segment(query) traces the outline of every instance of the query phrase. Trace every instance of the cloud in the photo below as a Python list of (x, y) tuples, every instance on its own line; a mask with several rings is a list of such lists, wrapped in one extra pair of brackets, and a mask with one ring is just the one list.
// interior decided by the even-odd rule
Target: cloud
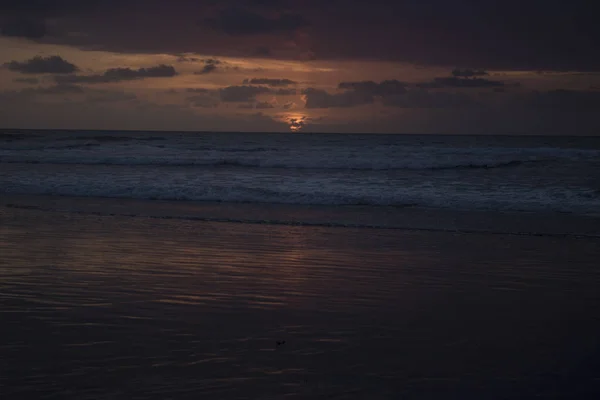
[(477, 104), (472, 97), (463, 93), (433, 92), (421, 89), (410, 90), (405, 93), (383, 98), (383, 104), (387, 106), (405, 108), (453, 108), (471, 106)]
[(100, 4), (109, 3), (114, 6), (121, 2), (114, 0), (90, 0), (85, 2), (77, 0), (0, 0), (0, 11), (7, 13), (24, 14), (22, 13), (37, 15), (52, 16), (76, 13), (88, 10), (92, 10)]
[(281, 32), (292, 32), (298, 29), (309, 25), (306, 19), (298, 14), (285, 13), (274, 17), (269, 17), (244, 9), (233, 8), (221, 11), (216, 18), (205, 20), (209, 25), (215, 29), (231, 35), (254, 35), (267, 34)]
[(407, 89), (408, 84), (397, 80), (386, 80), (379, 83), (372, 81), (344, 82), (339, 83), (338, 88), (346, 91), (340, 93), (332, 94), (320, 89), (308, 88), (302, 92), (306, 103), (305, 108), (345, 108), (375, 103), (376, 98), (385, 98), (405, 93)]
[[(506, 0), (500, 8), (495, 3), (478, 0), (454, 0), (405, 1), (373, 0), (366, 2), (352, 0), (344, 1), (279, 1), (277, 6), (265, 6), (263, 1), (242, 0), (202, 1), (182, 0), (180, 7), (167, 7), (168, 0), (1, 0), (0, 13), (4, 34), (44, 39), (44, 43), (72, 45), (81, 48), (127, 53), (170, 54), (213, 54), (217, 56), (237, 56), (241, 55), (297, 59), (298, 55), (318, 54), (319, 60), (375, 60), (408, 62), (424, 65), (463, 65), (491, 69), (600, 71), (600, 54), (597, 50), (600, 27), (596, 20), (595, 2), (588, 0)], [(79, 33), (76, 35), (46, 33), (42, 23), (45, 18), (48, 30)], [(298, 32), (307, 32), (307, 37), (300, 40)], [(135, 20), (135, 35), (130, 33)], [(264, 35), (258, 41), (253, 35)], [(420, 40), (398, 40), (413, 37)]]
[(19, 17), (17, 18), (11, 18), (3, 22), (0, 28), (0, 32), (1, 36), (12, 37), (18, 37), (30, 39), (40, 39), (47, 35), (47, 29), (45, 21), (41, 19), (28, 17)]
[(214, 58), (207, 58), (209, 59), (205, 59), (201, 60), (206, 64), (208, 64), (217, 65), (224, 64), (224, 62), (218, 59)]
[(275, 107), (272, 103), (266, 102), (257, 102), (255, 106), (256, 109), (268, 109), (275, 108)]
[(189, 88), (185, 90), (189, 93), (198, 93), (207, 94), (212, 92), (212, 90), (204, 88)]
[(296, 131), (298, 131), (305, 127), (307, 123), (308, 119), (306, 116), (302, 116), (304, 117), (294, 118), (290, 118), (289, 120), (289, 124), (290, 128)]
[(438, 88), (473, 88), (496, 87), (501, 87), (505, 86), (504, 82), (490, 80), (481, 78), (466, 79), (453, 76), (451, 77), (438, 77), (433, 79), (433, 81), (429, 82), (418, 83), (416, 87), (433, 89)]
[(271, 55), (272, 54), (271, 49), (267, 46), (260, 46), (256, 48), (254, 52), (254, 55), (260, 57), (267, 57)]
[(570, 110), (574, 111), (583, 110), (596, 110), (600, 109), (600, 92), (596, 91), (572, 90), (559, 89), (543, 92), (533, 92), (526, 97), (525, 104), (537, 108), (546, 108), (553, 109), (557, 111), (564, 110)]
[(409, 84), (396, 80), (386, 80), (379, 83), (372, 81), (348, 82), (341, 82), (338, 86), (339, 89), (353, 90), (362, 93), (374, 96), (388, 96), (406, 92), (406, 88)]
[(81, 95), (86, 93), (85, 89), (77, 85), (67, 84), (59, 84), (51, 86), (45, 87), (38, 86), (40, 87), (27, 88), (16, 91), (7, 91), (1, 92), (2, 96), (2, 100), (7, 100), (17, 102), (35, 102), (38, 98), (38, 96), (47, 96), (70, 95)]
[(191, 57), (184, 55), (179, 55), (177, 59), (177, 62), (184, 63), (188, 62), (192, 63), (196, 62), (201, 61), (199, 58), (195, 57)]
[(273, 92), (274, 94), (282, 96), (292, 95), (296, 95), (297, 93), (296, 89), (294, 89), (280, 88)]
[(70, 95), (87, 95), (84, 100), (85, 101), (91, 103), (112, 103), (120, 101), (127, 101), (136, 100), (137, 96), (131, 93), (109, 90), (105, 90), (87, 89), (78, 85), (70, 84), (58, 84), (53, 86), (45, 87), (28, 88), (13, 93), (15, 98), (26, 99), (35, 99), (36, 96), (40, 95), (47, 96)]
[(191, 105), (195, 107), (206, 108), (213, 108), (218, 107), (219, 103), (218, 99), (212, 96), (204, 94), (199, 95), (191, 96), (186, 99)]
[(37, 84), (39, 83), (39, 79), (35, 78), (15, 78), (13, 81), (17, 83), (33, 84)]
[[(263, 114), (242, 113), (234, 115), (220, 115), (209, 108), (206, 113), (201, 109), (194, 109), (187, 105), (155, 104), (141, 99), (127, 103), (126, 107), (120, 103), (108, 102), (88, 102), (84, 96), (62, 101), (48, 101), (38, 100), (36, 95), (27, 97), (13, 91), (5, 92), (0, 91), (0, 119), (6, 126), (33, 129), (61, 129), (148, 130), (197, 131), (199, 128), (206, 131), (230, 131), (282, 132), (288, 130), (288, 125)], [(93, 89), (86, 88), (86, 93)]]
[(38, 89), (38, 93), (43, 94), (55, 95), (62, 94), (80, 94), (85, 92), (80, 86), (67, 84), (60, 84), (52, 86), (46, 88), (42, 88)]
[(219, 65), (225, 64), (220, 60), (211, 58), (210, 59), (206, 59), (202, 60), (201, 61), (205, 64), (201, 71), (194, 72), (194, 74), (199, 75), (207, 74), (213, 72), (217, 71)]
[(275, 108), (275, 105), (269, 102), (248, 102), (250, 103), (245, 103), (239, 104), (237, 108), (242, 109), (270, 109)]
[(489, 74), (484, 70), (464, 69), (460, 69), (459, 68), (455, 69), (451, 72), (454, 77), (458, 77), (467, 78), (482, 76), (486, 76)]
[(177, 72), (174, 67), (162, 64), (154, 67), (134, 69), (128, 68), (113, 68), (106, 70), (103, 74), (87, 75), (69, 75), (63, 76), (57, 75), (54, 78), (57, 83), (79, 83), (92, 84), (109, 83), (148, 78), (165, 78), (177, 76)]
[(324, 90), (312, 88), (308, 88), (302, 91), (304, 97), (306, 108), (345, 108), (374, 103), (374, 99), (372, 94), (354, 91), (349, 91), (338, 94), (331, 94)]
[(207, 64), (199, 71), (193, 73), (199, 75), (207, 74), (213, 72), (215, 72), (217, 69), (217, 65), (213, 64)]
[(294, 102), (290, 102), (283, 104), (282, 108), (287, 109), (285, 110), (294, 108), (295, 104)]
[(84, 93), (84, 89), (79, 86), (75, 85), (67, 84), (60, 84), (47, 87), (28, 88), (21, 91), (22, 94), (27, 95), (35, 95), (39, 94), (44, 95), (53, 95), (76, 94), (80, 94)]
[(138, 99), (136, 95), (132, 93), (123, 92), (119, 91), (103, 90), (87, 90), (90, 94), (86, 100), (91, 103), (112, 103), (122, 101), (132, 101)]
[(282, 8), (285, 4), (285, 0), (243, 0), (239, 3), (244, 3), (259, 7), (260, 8), (271, 9), (276, 10)]
[(260, 94), (269, 93), (270, 89), (260, 86), (229, 86), (219, 90), (220, 97), (223, 102), (248, 102), (254, 100), (256, 96)]
[(265, 85), (275, 87), (283, 87), (296, 84), (298, 83), (290, 79), (270, 78), (254, 78), (250, 79), (246, 79), (242, 82), (245, 84), (258, 85)]
[(59, 56), (49, 56), (47, 57), (38, 56), (23, 62), (15, 61), (11, 61), (3, 65), (11, 71), (27, 74), (43, 74), (47, 73), (58, 74), (70, 74), (79, 70), (77, 66), (65, 60)]
[(199, 60), (204, 64), (203, 68), (199, 71), (194, 72), (195, 75), (203, 75), (219, 71), (240, 71), (240, 66), (233, 64), (214, 58)]

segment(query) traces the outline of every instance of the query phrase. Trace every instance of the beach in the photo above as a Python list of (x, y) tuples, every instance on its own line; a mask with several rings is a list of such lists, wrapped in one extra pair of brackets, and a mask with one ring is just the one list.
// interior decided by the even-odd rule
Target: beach
[[(260, 213), (257, 205), (210, 204), (202, 206), (112, 199), (51, 197), (2, 196), (0, 208), (0, 308), (2, 323), (0, 354), (0, 382), (4, 398), (143, 399), (183, 398), (222, 399), (338, 398), (345, 399), (596, 398), (600, 391), (600, 297), (598, 293), (600, 242), (591, 217), (575, 219), (569, 232), (566, 215), (540, 231), (539, 226), (512, 228), (528, 218), (527, 214), (487, 214), (485, 226), (468, 226), (467, 213), (447, 212), (444, 220), (420, 210), (374, 208), (325, 218), (323, 208), (293, 207)], [(453, 225), (434, 225), (433, 221), (456, 221)], [(373, 224), (377, 217), (390, 222)]]

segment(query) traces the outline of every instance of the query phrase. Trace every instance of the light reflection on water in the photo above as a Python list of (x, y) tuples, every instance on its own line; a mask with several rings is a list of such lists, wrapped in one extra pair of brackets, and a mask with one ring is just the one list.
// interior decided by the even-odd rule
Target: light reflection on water
[(595, 267), (600, 251), (597, 241), (569, 239), (507, 237), (351, 229), (256, 225), (114, 217), (101, 217), (3, 209), (0, 218), (0, 300), (2, 324), (0, 362), (3, 390), (11, 398), (49, 394), (62, 398), (323, 398), (451, 398), (458, 396), (493, 398), (524, 396), (585, 395), (598, 388), (599, 308), (597, 290), (600, 274)]

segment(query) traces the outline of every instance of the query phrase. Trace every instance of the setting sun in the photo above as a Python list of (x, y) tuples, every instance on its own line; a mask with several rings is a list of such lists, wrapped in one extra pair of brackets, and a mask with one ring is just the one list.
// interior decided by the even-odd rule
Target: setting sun
[(284, 116), (284, 121), (289, 124), (290, 131), (295, 132), (301, 131), (308, 122), (308, 116), (298, 113), (288, 114)]

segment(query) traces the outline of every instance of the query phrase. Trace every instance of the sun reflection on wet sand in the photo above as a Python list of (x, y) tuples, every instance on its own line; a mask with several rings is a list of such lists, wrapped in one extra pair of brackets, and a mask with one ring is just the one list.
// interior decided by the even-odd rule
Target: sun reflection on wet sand
[(505, 398), (529, 390), (537, 381), (529, 373), (551, 377), (567, 368), (593, 368), (577, 358), (577, 354), (592, 354), (600, 330), (597, 271), (598, 247), (585, 241), (565, 240), (569, 253), (553, 245), (554, 238), (485, 236), (369, 229), (285, 226), (67, 214), (5, 208), (0, 215), (0, 308), (3, 324), (0, 364), (7, 395), (77, 394), (78, 398), (99, 398), (125, 393), (131, 398), (200, 397), (208, 399), (337, 396), (343, 398), (412, 395), (434, 391), (464, 398), (475, 389), (489, 395), (500, 387)]

